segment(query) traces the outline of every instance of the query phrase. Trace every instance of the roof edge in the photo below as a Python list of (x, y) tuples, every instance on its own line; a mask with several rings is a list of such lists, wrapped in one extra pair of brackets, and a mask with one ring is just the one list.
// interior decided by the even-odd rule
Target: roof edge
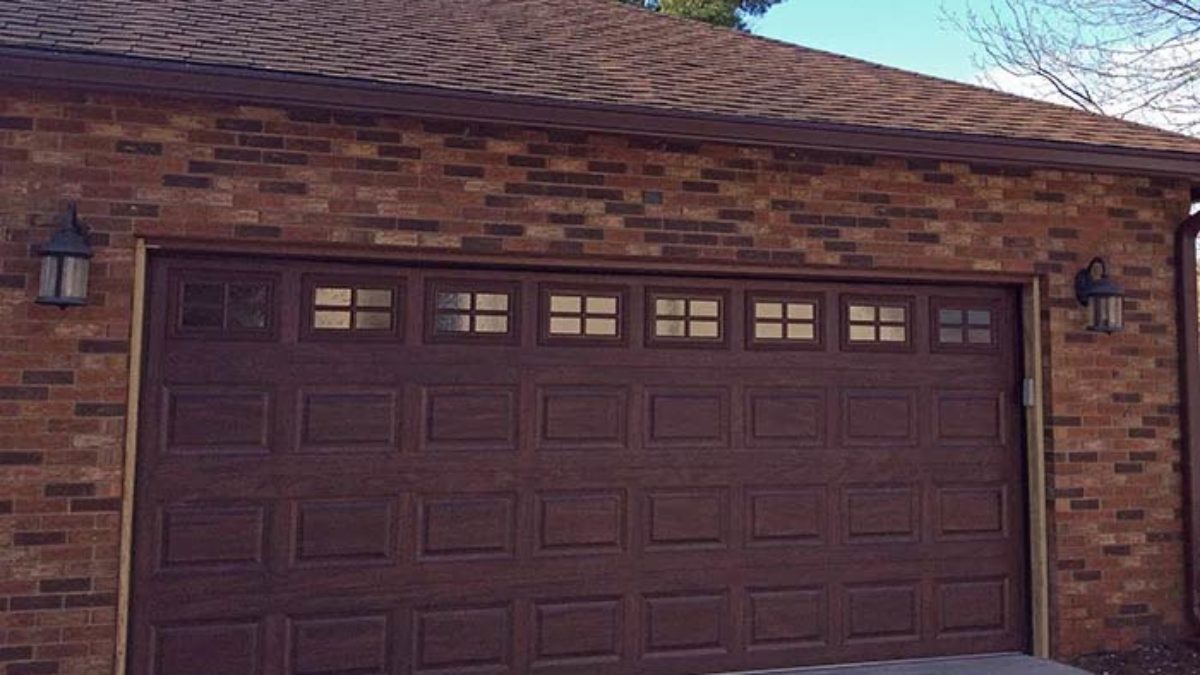
[(231, 66), (205, 65), (83, 52), (66, 52), (0, 46), (0, 82), (12, 85), (98, 88), (133, 93), (153, 93), (170, 96), (228, 99), (271, 105), (318, 107), (390, 114), (722, 142), (795, 147), (809, 149), (1083, 170), (1098, 170), (1200, 179), (1200, 154), (979, 135), (778, 120), (766, 118), (695, 113), (654, 108), (600, 104), (338, 78)]

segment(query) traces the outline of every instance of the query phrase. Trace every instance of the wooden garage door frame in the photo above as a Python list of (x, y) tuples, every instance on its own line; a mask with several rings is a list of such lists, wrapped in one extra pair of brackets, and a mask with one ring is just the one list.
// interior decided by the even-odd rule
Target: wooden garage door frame
[(124, 675), (127, 667), (133, 560), (133, 522), (140, 392), (143, 379), (148, 261), (152, 251), (166, 253), (206, 253), (245, 257), (273, 257), (332, 260), (343, 262), (368, 261), (420, 266), (445, 266), (551, 270), (577, 272), (645, 271), (651, 266), (656, 272), (701, 274), (705, 276), (799, 280), (870, 281), (903, 280), (907, 282), (975, 284), (1012, 287), (1020, 291), (1021, 346), (1025, 394), (1026, 499), (1028, 523), (1028, 569), (1032, 654), (1041, 657), (1050, 656), (1048, 563), (1045, 489), (1042, 335), (1040, 278), (1034, 275), (907, 270), (851, 270), (840, 268), (798, 268), (706, 262), (677, 262), (660, 260), (491, 256), (460, 253), (436, 253), (338, 244), (280, 245), (170, 238), (136, 239), (130, 343), (119, 561), (117, 628), (113, 675)]

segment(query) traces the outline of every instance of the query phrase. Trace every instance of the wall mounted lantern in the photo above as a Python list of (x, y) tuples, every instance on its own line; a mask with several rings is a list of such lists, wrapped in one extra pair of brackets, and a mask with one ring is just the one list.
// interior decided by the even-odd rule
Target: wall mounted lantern
[(70, 306), (79, 306), (86, 303), (90, 260), (93, 254), (87, 240), (87, 226), (77, 219), (76, 205), (71, 202), (60, 227), (47, 243), (37, 248), (41, 258), (41, 270), (39, 292), (36, 303), (55, 306), (63, 309)]
[(1076, 296), (1080, 304), (1087, 308), (1088, 322), (1087, 327), (1089, 331), (1101, 332), (1110, 334), (1123, 329), (1123, 312), (1124, 290), (1109, 277), (1106, 263), (1103, 258), (1097, 257), (1091, 260), (1086, 267), (1078, 272), (1075, 279)]

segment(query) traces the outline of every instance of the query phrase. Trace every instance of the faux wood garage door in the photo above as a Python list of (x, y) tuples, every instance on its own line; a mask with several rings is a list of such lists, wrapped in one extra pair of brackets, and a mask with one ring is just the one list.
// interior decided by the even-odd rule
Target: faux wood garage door
[(161, 258), (152, 264), (148, 352), (137, 473), (132, 672), (165, 675), (596, 672), (690, 673), (1024, 649), (1027, 618), (1016, 316), (1012, 292), (994, 288), (817, 283), (339, 265), (265, 260)]

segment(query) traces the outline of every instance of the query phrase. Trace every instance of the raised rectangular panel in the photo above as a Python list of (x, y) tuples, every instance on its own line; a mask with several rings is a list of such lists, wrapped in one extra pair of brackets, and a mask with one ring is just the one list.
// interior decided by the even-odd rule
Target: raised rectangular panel
[(1002, 485), (964, 485), (960, 486), (940, 486), (937, 490), (937, 515), (936, 530), (939, 538), (984, 538), (1003, 537), (1007, 535), (1006, 518), (1006, 487)]
[(746, 595), (747, 604), (745, 614), (747, 648), (752, 651), (759, 650), (811, 647), (825, 644), (828, 639), (827, 604), (825, 590), (819, 587), (781, 587), (777, 588), (748, 588)]
[(773, 487), (769, 488), (748, 488), (746, 492), (747, 505), (746, 512), (748, 521), (746, 529), (747, 543), (753, 545), (817, 544), (824, 540), (825, 507), (826, 493), (823, 487)]
[(1005, 443), (1004, 430), (1004, 397), (1001, 392), (985, 391), (942, 390), (934, 392), (934, 424), (936, 441), (943, 444), (998, 445)]
[(258, 505), (194, 504), (162, 507), (159, 518), (160, 529), (158, 546), (160, 569), (196, 568), (257, 567), (263, 563), (266, 529), (265, 507)]
[(153, 628), (152, 672), (156, 675), (255, 675), (262, 672), (261, 644), (262, 640), (260, 623), (254, 622), (211, 622), (213, 623), (157, 626)]
[(619, 661), (622, 656), (623, 615), (621, 597), (562, 599), (536, 601), (533, 605), (533, 666), (549, 668), (557, 667), (595, 665)]
[(424, 559), (455, 558), (505, 558), (514, 554), (516, 500), (512, 494), (462, 494), (420, 498), (418, 512), (420, 532), (418, 556)]
[(540, 448), (565, 450), (582, 449), (619, 449), (627, 446), (628, 391), (625, 387), (603, 386), (549, 386), (540, 388), (538, 392), (540, 428), (538, 443)]
[(290, 622), (290, 673), (294, 675), (327, 675), (346, 673), (369, 675), (389, 673), (389, 622), (386, 613), (360, 616), (293, 618)]
[(868, 389), (847, 389), (842, 392), (842, 427), (843, 442), (850, 446), (912, 446), (918, 443), (917, 406), (917, 390), (905, 388), (872, 388)]
[(919, 608), (919, 595), (916, 583), (887, 584), (852, 586), (845, 588), (843, 607), (844, 613), (845, 641), (854, 643), (916, 640), (920, 633)]
[(300, 416), (302, 427), (299, 437), (301, 451), (386, 451), (396, 449), (398, 445), (396, 441), (397, 419), (399, 412), (395, 394), (389, 391), (310, 391), (302, 394)]
[(708, 593), (666, 594), (645, 596), (643, 604), (643, 653), (646, 657), (715, 654), (729, 651), (730, 629), (729, 603), (726, 594), (716, 591)]
[(1008, 580), (1003, 577), (948, 580), (936, 582), (937, 620), (938, 633), (940, 637), (964, 636), (1006, 631), (1008, 624)]
[(729, 447), (729, 392), (726, 388), (704, 387), (647, 387), (645, 392), (646, 406), (646, 446), (652, 448), (675, 448), (696, 449)]
[(746, 410), (747, 420), (745, 441), (748, 447), (759, 448), (788, 448), (819, 445), (825, 441), (826, 400), (823, 390), (776, 387), (749, 388), (746, 393)]
[(865, 543), (915, 541), (919, 539), (920, 525), (920, 496), (916, 486), (858, 486), (845, 488), (843, 494), (843, 511), (845, 540), (849, 543)]
[(181, 387), (167, 389), (166, 422), (166, 450), (171, 453), (203, 454), (259, 452), (269, 452), (270, 396), (268, 391), (221, 387)]
[(625, 531), (625, 498), (623, 493), (615, 491), (583, 491), (579, 492), (550, 492), (537, 495), (536, 500), (537, 535), (536, 550), (542, 553), (582, 554), (617, 553), (624, 549)]
[(424, 398), (425, 448), (432, 451), (452, 450), (493, 451), (514, 451), (517, 445), (517, 392), (515, 387), (487, 386), (439, 386), (426, 389)]
[(663, 489), (647, 493), (644, 511), (647, 520), (644, 530), (646, 539), (644, 547), (648, 550), (667, 550), (683, 548), (726, 548), (729, 527), (728, 496), (724, 488)]
[(346, 563), (384, 561), (394, 558), (394, 505), (389, 499), (359, 500), (324, 500), (301, 502), (296, 505), (294, 542), (295, 558), (298, 563)]
[(419, 672), (459, 673), (490, 673), (507, 671), (511, 664), (512, 644), (512, 619), (510, 606), (489, 606), (485, 607), (439, 608), (420, 609), (415, 612), (413, 645), (414, 669)]

